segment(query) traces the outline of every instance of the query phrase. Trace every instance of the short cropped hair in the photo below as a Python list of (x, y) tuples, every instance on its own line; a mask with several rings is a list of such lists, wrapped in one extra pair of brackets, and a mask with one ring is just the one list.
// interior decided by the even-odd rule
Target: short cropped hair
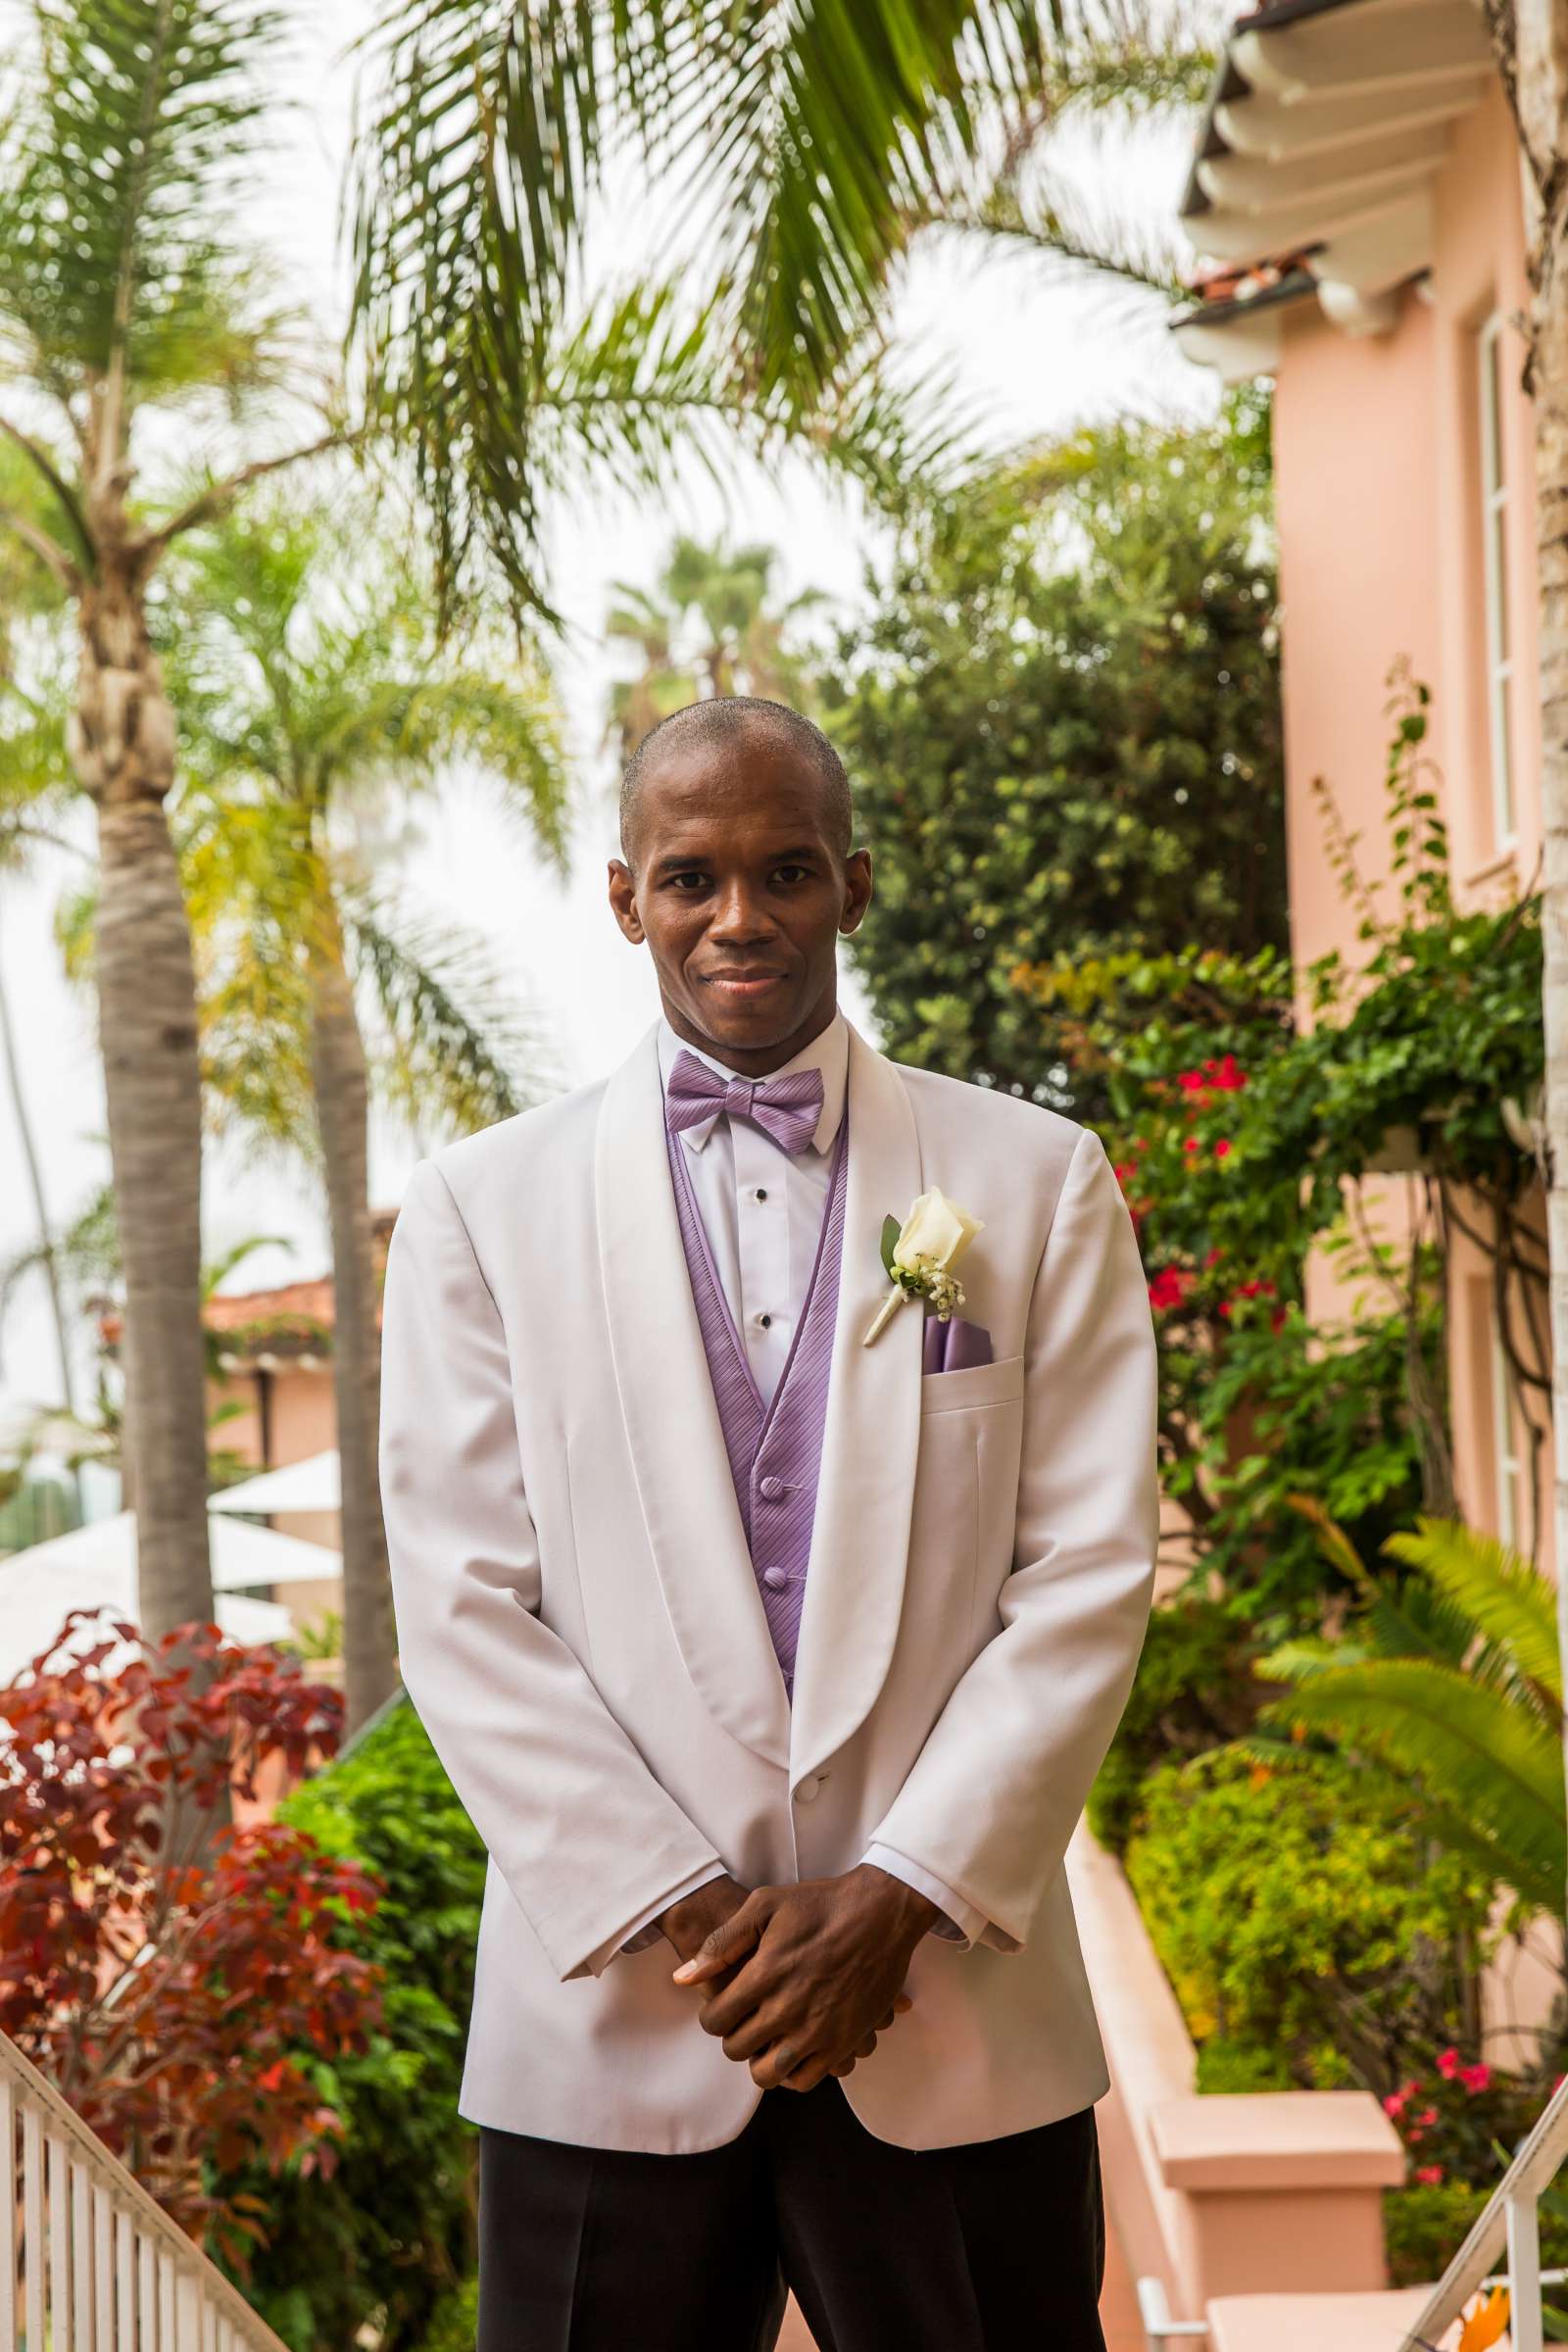
[(828, 830), (842, 855), (848, 856), (853, 840), (854, 822), (851, 789), (843, 761), (829, 738), (815, 723), (787, 705), (760, 696), (712, 697), (687, 705), (658, 722), (640, 741), (624, 767), (619, 794), (619, 826), (622, 857), (630, 863), (641, 789), (648, 775), (663, 754), (735, 739), (752, 730), (767, 730), (784, 739), (820, 781), (825, 796)]

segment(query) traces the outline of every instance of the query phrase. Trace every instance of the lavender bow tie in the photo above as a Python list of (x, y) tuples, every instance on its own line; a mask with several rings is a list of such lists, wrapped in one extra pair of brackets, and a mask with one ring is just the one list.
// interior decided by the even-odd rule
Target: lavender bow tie
[(676, 1057), (665, 1089), (664, 1113), (667, 1131), (676, 1132), (698, 1125), (721, 1112), (750, 1119), (789, 1154), (798, 1155), (811, 1140), (819, 1120), (825, 1093), (821, 1069), (813, 1067), (755, 1081), (736, 1075), (726, 1083), (706, 1063), (684, 1050)]

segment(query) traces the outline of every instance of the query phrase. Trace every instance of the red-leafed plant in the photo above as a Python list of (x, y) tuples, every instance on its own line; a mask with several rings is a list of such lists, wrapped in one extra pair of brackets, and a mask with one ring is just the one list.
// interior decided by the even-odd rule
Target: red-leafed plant
[(236, 1649), (211, 1624), (181, 1626), (110, 1676), (98, 1670), (137, 1630), (117, 1619), (93, 1648), (63, 1646), (98, 1610), (74, 1609), (56, 1642), (32, 1660), (28, 1679), (0, 1690), (0, 2026), (191, 2235), (246, 2274), (248, 2251), (262, 2236), (255, 2199), (212, 2195), (207, 2181), (253, 2159), (331, 2174), (340, 2125), (299, 2061), (308, 2048), (326, 2058), (363, 2051), (380, 2020), (379, 1970), (355, 1952), (356, 1926), (386, 1890), (379, 1879), (284, 1825), (212, 1826), (225, 1789), (255, 1801), (258, 1770), (278, 1757), (294, 1777), (336, 1752), (344, 1715), (339, 1692), (303, 1679), (301, 1660), (270, 1645)]

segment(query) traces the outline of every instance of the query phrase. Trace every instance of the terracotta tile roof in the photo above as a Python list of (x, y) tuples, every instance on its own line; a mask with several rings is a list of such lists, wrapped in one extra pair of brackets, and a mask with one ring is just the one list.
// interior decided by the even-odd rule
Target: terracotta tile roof
[[(334, 1285), (329, 1275), (252, 1292), (220, 1294), (205, 1301), (201, 1316), (205, 1327), (216, 1334), (243, 1334), (237, 1352), (242, 1356), (265, 1352), (295, 1355), (320, 1351), (321, 1339), (332, 1331), (335, 1315)], [(388, 1210), (372, 1214), (372, 1239), (378, 1267), (383, 1264), (396, 1211)], [(110, 1348), (119, 1345), (122, 1330), (122, 1314), (117, 1306), (101, 1312), (98, 1323), (102, 1342)]]
[(202, 1321), (212, 1331), (231, 1331), (273, 1318), (307, 1318), (330, 1329), (334, 1319), (334, 1285), (329, 1277), (242, 1294), (221, 1294), (205, 1302)]
[(1316, 246), (1304, 246), (1259, 262), (1215, 264), (1200, 268), (1188, 281), (1191, 290), (1201, 303), (1228, 301), (1244, 302), (1277, 287), (1288, 277), (1306, 269)]

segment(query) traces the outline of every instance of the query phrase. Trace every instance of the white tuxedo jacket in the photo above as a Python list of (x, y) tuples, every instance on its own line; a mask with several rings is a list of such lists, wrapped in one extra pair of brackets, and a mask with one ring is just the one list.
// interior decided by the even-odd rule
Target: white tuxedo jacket
[[(879, 1839), (959, 1891), (993, 1924), (969, 1950), (924, 1936), (906, 1977), (913, 2003), (843, 2085), (869, 2131), (910, 2148), (973, 2141), (1048, 2123), (1096, 2101), (1109, 2084), (1062, 1865), (1065, 1847), (1129, 1691), (1151, 1606), (1157, 1529), (1155, 1340), (1136, 1233), (1096, 1133), (1045, 1108), (889, 1060), (850, 1028), (848, 1207), (825, 1436), (792, 1710), (749, 1560), (689, 1284), (665, 1154), (655, 1025), (613, 1075), (448, 1147), (416, 1168), (390, 1245), (384, 1300), (381, 1474), (403, 1681), (489, 1854), (460, 2113), (471, 2122), (580, 2144), (664, 2152), (700, 2151), (738, 2134), (761, 2093), (700, 2025), (668, 1945), (597, 1960), (612, 1934), (704, 1865), (719, 1861), (746, 1886), (841, 1872)], [(921, 1306), (906, 1303), (868, 1349), (860, 1338), (885, 1290), (879, 1231), (933, 1183), (985, 1222), (962, 1263), (966, 1316), (990, 1329), (993, 1363), (923, 1375)]]

